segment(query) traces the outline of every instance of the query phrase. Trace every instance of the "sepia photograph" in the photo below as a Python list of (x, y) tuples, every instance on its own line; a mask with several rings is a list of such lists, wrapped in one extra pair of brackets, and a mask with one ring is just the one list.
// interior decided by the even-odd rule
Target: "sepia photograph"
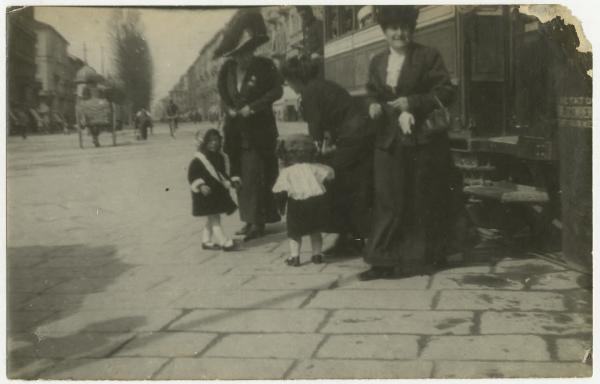
[(221, 380), (591, 378), (593, 373), (592, 45), (589, 32), (569, 4), (420, 4), (152, 5), (43, 5), (5, 5), (6, 36), (5, 164), (6, 186), (6, 279), (5, 380)]

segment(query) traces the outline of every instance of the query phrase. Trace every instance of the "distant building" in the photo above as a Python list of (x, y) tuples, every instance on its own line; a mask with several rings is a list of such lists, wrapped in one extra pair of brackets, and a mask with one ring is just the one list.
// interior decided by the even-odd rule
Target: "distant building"
[(75, 74), (73, 68), (78, 64), (68, 56), (69, 43), (54, 27), (36, 20), (35, 27), (37, 36), (36, 53), (36, 64), (37, 68), (36, 77), (41, 84), (41, 88), (38, 94), (39, 98), (38, 112), (47, 130), (57, 129), (57, 125), (61, 125), (65, 120), (65, 116), (73, 116), (75, 105), (73, 80)]
[(18, 10), (16, 8), (7, 13), (8, 34), (7, 39), (7, 91), (9, 123), (9, 132), (18, 125), (27, 127), (30, 131), (36, 129), (35, 120), (28, 110), (36, 108), (37, 102), (37, 92), (39, 85), (36, 81), (36, 34), (33, 7), (24, 7)]

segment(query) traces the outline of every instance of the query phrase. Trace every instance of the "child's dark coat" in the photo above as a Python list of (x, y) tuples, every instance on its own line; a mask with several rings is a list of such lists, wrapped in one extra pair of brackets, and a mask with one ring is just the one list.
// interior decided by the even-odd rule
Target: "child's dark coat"
[[(233, 201), (229, 191), (230, 184), (228, 169), (228, 158), (222, 153), (217, 152), (204, 154), (198, 151), (195, 158), (190, 163), (188, 171), (188, 181), (192, 188), (192, 212), (193, 216), (206, 216), (220, 214), (224, 213), (229, 214), (233, 213), (237, 207)], [(199, 192), (199, 187), (203, 184), (210, 188), (211, 192), (206, 196)]]

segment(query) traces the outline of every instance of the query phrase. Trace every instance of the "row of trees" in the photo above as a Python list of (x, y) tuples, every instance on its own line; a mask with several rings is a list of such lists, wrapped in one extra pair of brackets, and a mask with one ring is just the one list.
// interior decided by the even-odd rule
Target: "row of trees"
[(149, 109), (153, 91), (153, 64), (150, 49), (145, 37), (140, 12), (134, 9), (122, 9), (118, 8), (113, 11), (113, 16), (109, 22), (109, 28), (114, 64), (114, 75), (112, 80), (124, 98), (123, 102), (128, 105), (133, 113), (142, 108)]

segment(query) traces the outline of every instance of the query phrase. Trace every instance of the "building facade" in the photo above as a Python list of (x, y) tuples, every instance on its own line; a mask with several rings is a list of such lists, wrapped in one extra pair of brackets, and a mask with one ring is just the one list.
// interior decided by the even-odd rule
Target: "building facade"
[(37, 93), (39, 85), (36, 81), (36, 34), (33, 7), (24, 7), (18, 10), (11, 10), (7, 15), (8, 32), (7, 41), (7, 92), (9, 124), (8, 123), (9, 132), (15, 131), (17, 126), (25, 127), (29, 130), (35, 130), (35, 122), (29, 111), (36, 108), (37, 102)]
[(37, 111), (46, 131), (51, 131), (61, 128), (66, 123), (73, 123), (74, 121), (67, 122), (67, 117), (74, 118), (75, 98), (74, 100), (75, 86), (73, 81), (78, 67), (84, 63), (70, 57), (68, 53), (69, 42), (53, 27), (45, 23), (36, 21), (35, 28), (37, 36), (36, 53), (36, 77), (41, 86), (38, 94), (39, 100)]

